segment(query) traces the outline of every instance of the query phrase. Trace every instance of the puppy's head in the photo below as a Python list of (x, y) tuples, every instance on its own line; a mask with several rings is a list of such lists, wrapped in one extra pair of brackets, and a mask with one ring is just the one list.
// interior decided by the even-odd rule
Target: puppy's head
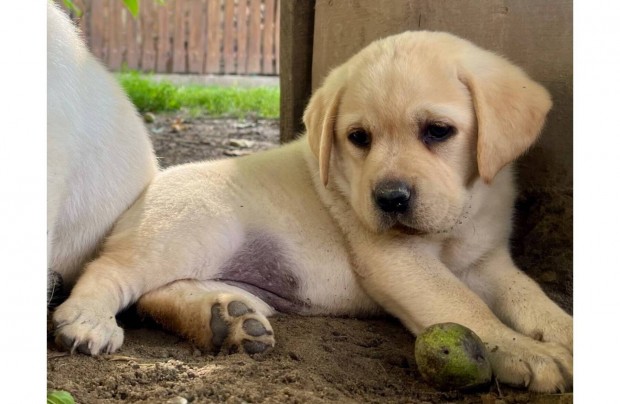
[(497, 55), (481, 49), (469, 42), (446, 33), (420, 32), (408, 32), (374, 42), (328, 75), (322, 87), (315, 92), (304, 114), (310, 147), (319, 161), (321, 181), (326, 185), (330, 180), (349, 200), (358, 217), (371, 229), (377, 231), (395, 228), (412, 233), (444, 233), (453, 228), (467, 212), (472, 184), (479, 177), (489, 184), (501, 169), (522, 154), (538, 137), (551, 103), (548, 92), (532, 80), (521, 70)]

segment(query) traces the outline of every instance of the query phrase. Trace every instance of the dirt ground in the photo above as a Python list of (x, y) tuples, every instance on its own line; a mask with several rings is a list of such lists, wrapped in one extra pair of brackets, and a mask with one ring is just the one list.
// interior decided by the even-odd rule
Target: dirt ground
[[(59, 389), (71, 392), (78, 403), (102, 403), (122, 401), (142, 403), (330, 403), (572, 403), (572, 394), (540, 395), (494, 383), (472, 392), (437, 392), (421, 381), (413, 357), (414, 338), (394, 318), (368, 319), (280, 316), (271, 319), (276, 337), (276, 348), (265, 356), (253, 358), (244, 354), (214, 355), (201, 352), (186, 341), (157, 329), (154, 325), (138, 321), (131, 310), (118, 318), (126, 330), (125, 345), (115, 354), (94, 358), (79, 354), (69, 355), (56, 349), (52, 341), (48, 340), (48, 390)], [(540, 283), (549, 295), (568, 311), (572, 313), (572, 191), (523, 190), (518, 200), (513, 249), (516, 262)], [(277, 146), (279, 139), (279, 123), (273, 120), (192, 118), (182, 115), (157, 115), (154, 122), (148, 124), (162, 167), (204, 159), (237, 156)]]

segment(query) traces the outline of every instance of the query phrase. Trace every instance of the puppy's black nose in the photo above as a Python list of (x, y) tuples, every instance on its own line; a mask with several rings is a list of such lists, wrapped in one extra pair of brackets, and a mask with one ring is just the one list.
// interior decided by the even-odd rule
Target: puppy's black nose
[(388, 180), (379, 183), (374, 189), (373, 196), (376, 204), (381, 210), (387, 213), (403, 213), (408, 209), (410, 202), (412, 192), (410, 187), (404, 182), (396, 180)]

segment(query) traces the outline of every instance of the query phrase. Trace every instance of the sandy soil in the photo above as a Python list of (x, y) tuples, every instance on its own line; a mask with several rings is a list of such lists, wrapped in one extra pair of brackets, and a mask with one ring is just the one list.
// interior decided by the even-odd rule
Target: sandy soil
[[(437, 392), (421, 381), (413, 357), (414, 338), (394, 319), (365, 319), (280, 316), (271, 319), (277, 342), (273, 351), (261, 357), (251, 357), (241, 354), (215, 356), (201, 352), (184, 340), (159, 330), (152, 324), (141, 322), (131, 310), (118, 317), (126, 331), (125, 344), (117, 354), (94, 358), (79, 354), (69, 355), (56, 349), (52, 341), (48, 340), (48, 389), (60, 389), (70, 391), (79, 403), (101, 403), (122, 401), (144, 403), (323, 403), (327, 402), (362, 403), (572, 403), (572, 394), (538, 395), (494, 383), (472, 392)], [(540, 283), (550, 296), (568, 311), (572, 313), (572, 192), (523, 190), (518, 200), (514, 247), (515, 261)], [(162, 167), (204, 159), (240, 155), (276, 146), (279, 138), (278, 121), (193, 118), (167, 115), (155, 117), (155, 122), (148, 124)]]

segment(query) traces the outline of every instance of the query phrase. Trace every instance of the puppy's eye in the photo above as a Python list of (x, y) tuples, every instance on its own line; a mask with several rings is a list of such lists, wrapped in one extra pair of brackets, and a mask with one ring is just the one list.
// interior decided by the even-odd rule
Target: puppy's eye
[(425, 129), (423, 135), (423, 140), (427, 143), (435, 143), (444, 141), (451, 137), (455, 132), (455, 128), (449, 125), (441, 123), (430, 123)]
[(371, 140), (370, 134), (365, 131), (361, 129), (356, 129), (349, 133), (348, 138), (355, 146), (362, 148), (366, 148), (370, 146)]

